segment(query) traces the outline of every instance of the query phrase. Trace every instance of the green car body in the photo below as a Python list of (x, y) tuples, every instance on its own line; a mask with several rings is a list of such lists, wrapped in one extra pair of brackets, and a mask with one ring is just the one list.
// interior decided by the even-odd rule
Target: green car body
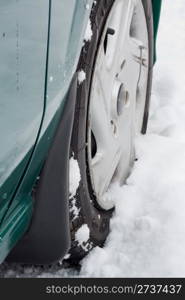
[[(61, 216), (63, 225), (59, 233), (61, 240), (61, 247), (58, 251), (62, 257), (69, 247), (68, 217), (66, 207), (68, 192), (68, 161), (70, 136), (72, 128), (74, 110), (70, 104), (73, 99), (72, 95), (75, 91), (76, 81), (75, 73), (83, 43), (83, 39), (92, 5), (93, 0), (20, 0), (16, 1), (2, 0), (0, 4), (0, 118), (0, 139), (1, 143), (0, 158), (0, 264), (21, 239), (13, 256), (15, 260), (36, 263), (55, 261), (58, 257), (56, 253), (40, 261), (38, 257), (34, 256), (34, 242), (40, 248), (40, 258), (46, 243), (52, 244), (54, 248), (58, 238), (55, 233), (56, 223), (51, 225), (49, 219), (52, 215), (52, 207), (57, 207), (59, 192), (61, 199)], [(154, 34), (156, 39), (160, 13), (161, 0), (153, 0), (154, 24)], [(44, 210), (44, 204), (51, 213), (44, 216), (40, 216)], [(61, 151), (61, 159), (55, 156), (56, 151)], [(60, 176), (61, 190), (56, 189)], [(28, 230), (35, 233), (29, 237), (29, 233), (23, 236)], [(60, 168), (53, 164), (53, 156)], [(26, 258), (21, 259), (23, 252)], [(64, 239), (61, 235), (65, 230)], [(59, 139), (61, 144), (59, 149), (58, 142)], [(47, 201), (52, 202), (47, 207)], [(52, 188), (47, 189), (50, 183)], [(37, 179), (41, 176), (41, 182)], [(39, 218), (43, 220), (39, 224)]]

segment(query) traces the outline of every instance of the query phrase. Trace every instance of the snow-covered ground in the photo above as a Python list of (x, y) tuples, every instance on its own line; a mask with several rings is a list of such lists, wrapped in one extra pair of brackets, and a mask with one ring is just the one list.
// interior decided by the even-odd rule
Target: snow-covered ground
[(104, 277), (158, 277), (162, 276), (169, 277), (185, 276), (185, 153), (185, 4), (184, 0), (163, 0), (162, 14), (158, 42), (158, 60), (155, 68), (152, 100), (148, 134), (137, 138), (136, 143), (136, 149), (138, 160), (135, 164), (133, 171), (125, 186), (121, 188), (116, 186), (111, 190), (116, 206), (116, 210), (111, 222), (111, 231), (104, 248), (95, 248), (82, 263), (81, 271), (75, 270), (65, 270), (57, 266), (46, 269), (3, 264), (0, 268), (0, 276), (5, 277), (69, 277), (73, 276)]

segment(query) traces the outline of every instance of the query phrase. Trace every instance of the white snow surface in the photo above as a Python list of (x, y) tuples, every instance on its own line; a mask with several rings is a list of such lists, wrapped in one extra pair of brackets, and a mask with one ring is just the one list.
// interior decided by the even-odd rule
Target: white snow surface
[(75, 239), (78, 243), (78, 245), (79, 245), (86, 251), (88, 251), (88, 249), (86, 245), (86, 244), (88, 241), (90, 236), (90, 232), (89, 228), (87, 224), (83, 224), (77, 231), (75, 235)]
[[(111, 192), (116, 207), (114, 215), (111, 221), (111, 231), (104, 248), (97, 247), (84, 259), (80, 273), (76, 270), (65, 270), (56, 266), (46, 269), (16, 265), (4, 264), (0, 267), (0, 277), (75, 277), (79, 276), (86, 277), (177, 277), (185, 277), (185, 261), (184, 257), (185, 245), (185, 118), (185, 6), (184, 0), (164, 0), (157, 46), (158, 50), (158, 59), (154, 69), (154, 78), (148, 135), (136, 137), (136, 153), (138, 160), (135, 164), (132, 173), (123, 187), (113, 186)], [(71, 187), (72, 192), (76, 189)]]
[(92, 35), (93, 35), (92, 28), (91, 20), (89, 18), (88, 22), (85, 34), (84, 38), (84, 42), (85, 40), (86, 42), (91, 41)]
[(86, 72), (85, 74), (84, 70), (80, 70), (78, 73), (78, 83), (81, 84), (86, 80)]
[(71, 157), (70, 159), (69, 166), (69, 184), (70, 198), (74, 197), (76, 194), (77, 189), (78, 189), (81, 178), (80, 171), (78, 163), (78, 161), (73, 158), (75, 157)]
[(69, 164), (69, 182), (70, 202), (71, 204), (69, 209), (71, 214), (72, 216), (73, 214), (73, 220), (74, 220), (78, 217), (80, 210), (80, 209), (76, 204), (76, 193), (80, 183), (81, 177), (78, 161), (74, 159), (73, 155), (70, 159)]

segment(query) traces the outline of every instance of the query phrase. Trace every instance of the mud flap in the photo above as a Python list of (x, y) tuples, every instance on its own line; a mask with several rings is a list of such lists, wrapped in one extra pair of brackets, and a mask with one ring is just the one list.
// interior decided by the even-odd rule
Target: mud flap
[(77, 84), (77, 74), (74, 75), (65, 103), (64, 109), (62, 115), (53, 143), (49, 152), (48, 157), (43, 168), (37, 188), (34, 197), (35, 206), (32, 221), (29, 230), (23, 238), (12, 251), (6, 260), (10, 261), (29, 264), (50, 264), (59, 260), (67, 253), (70, 246), (69, 210), (68, 206), (69, 192), (69, 161), (71, 137), (73, 125), (75, 108)]

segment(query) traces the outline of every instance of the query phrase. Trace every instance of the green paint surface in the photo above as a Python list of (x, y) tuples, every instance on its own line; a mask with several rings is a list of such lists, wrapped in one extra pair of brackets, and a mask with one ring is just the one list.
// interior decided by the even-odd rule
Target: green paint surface
[(160, 17), (161, 10), (162, 0), (152, 0), (153, 10), (154, 26), (154, 40), (155, 44), (154, 55), (154, 61), (156, 61), (156, 55), (157, 57), (156, 52), (157, 54), (156, 45), (158, 29), (159, 25)]

